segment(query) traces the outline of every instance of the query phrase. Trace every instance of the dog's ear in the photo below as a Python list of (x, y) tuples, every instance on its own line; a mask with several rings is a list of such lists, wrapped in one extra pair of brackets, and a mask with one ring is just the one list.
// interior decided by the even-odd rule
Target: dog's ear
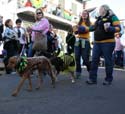
[(17, 58), (17, 56), (14, 56), (10, 57), (10, 60), (15, 61), (17, 61), (18, 56)]

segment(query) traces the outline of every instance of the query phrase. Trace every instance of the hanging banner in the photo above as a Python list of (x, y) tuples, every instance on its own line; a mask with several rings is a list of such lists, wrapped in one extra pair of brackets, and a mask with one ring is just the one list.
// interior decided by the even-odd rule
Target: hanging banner
[(38, 8), (42, 7), (44, 0), (31, 0), (32, 6), (36, 8)]

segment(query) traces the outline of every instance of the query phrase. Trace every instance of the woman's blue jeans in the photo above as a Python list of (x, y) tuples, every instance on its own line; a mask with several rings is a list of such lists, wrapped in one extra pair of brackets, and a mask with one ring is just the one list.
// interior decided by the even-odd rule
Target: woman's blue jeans
[(105, 61), (105, 69), (106, 75), (105, 80), (111, 82), (113, 79), (113, 57), (112, 57), (115, 46), (115, 42), (110, 42), (112, 43), (94, 43), (94, 44), (92, 52), (92, 57), (91, 68), (89, 76), (90, 80), (95, 81), (96, 83), (97, 79), (97, 72), (100, 59), (100, 56), (103, 56)]
[(33, 43), (32, 41), (29, 45), (28, 53), (28, 57), (32, 57), (33, 55), (33, 50), (32, 49)]
[(85, 42), (85, 46), (83, 49), (81, 45), (75, 46), (74, 49), (75, 54), (76, 68), (76, 75), (81, 75), (82, 70), (81, 67), (81, 56), (83, 60), (85, 65), (87, 66), (87, 70), (89, 71), (90, 67), (90, 63), (89, 59), (90, 57), (90, 53), (91, 47), (90, 46), (90, 42), (86, 40)]

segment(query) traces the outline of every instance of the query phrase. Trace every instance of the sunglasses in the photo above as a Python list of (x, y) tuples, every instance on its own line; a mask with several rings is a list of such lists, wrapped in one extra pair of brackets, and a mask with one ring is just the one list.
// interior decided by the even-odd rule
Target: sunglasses
[(37, 15), (42, 14), (42, 12), (38, 12), (36, 13)]

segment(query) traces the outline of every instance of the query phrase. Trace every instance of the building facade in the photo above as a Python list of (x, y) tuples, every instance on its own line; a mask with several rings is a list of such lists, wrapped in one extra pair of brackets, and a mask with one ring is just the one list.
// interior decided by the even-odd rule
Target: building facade
[(36, 8), (42, 8), (43, 11), (45, 15), (53, 25), (57, 30), (58, 28), (58, 32), (61, 36), (62, 39), (63, 37), (63, 43), (64, 43), (66, 35), (68, 30), (71, 26), (76, 24), (79, 20), (80, 15), (83, 9), (83, 4), (80, 2), (76, 0), (1, 0), (0, 5), (0, 14), (3, 15), (4, 19), (5, 20), (9, 18), (13, 20), (14, 23), (17, 18), (21, 18), (23, 21), (25, 26), (27, 26), (33, 22), (35, 21), (34, 18), (34, 13)]

